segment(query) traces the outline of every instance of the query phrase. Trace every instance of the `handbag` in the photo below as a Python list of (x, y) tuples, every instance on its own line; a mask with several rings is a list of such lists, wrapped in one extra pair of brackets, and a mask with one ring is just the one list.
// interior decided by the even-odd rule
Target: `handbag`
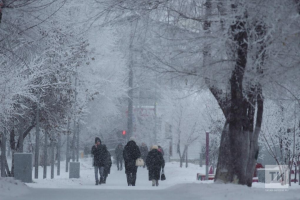
[(136, 166), (144, 166), (144, 162), (142, 158), (138, 158), (136, 161)]
[(164, 172), (164, 168), (163, 167), (161, 177), (161, 181), (167, 180), (166, 179), (166, 177)]

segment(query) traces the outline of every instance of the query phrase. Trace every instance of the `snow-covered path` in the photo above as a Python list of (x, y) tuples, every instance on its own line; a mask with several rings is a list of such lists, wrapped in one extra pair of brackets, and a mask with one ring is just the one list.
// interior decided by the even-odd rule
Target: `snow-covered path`
[[(19, 182), (9, 181), (11, 185), (5, 187), (1, 186), (1, 180), (0, 181), (0, 200), (88, 200), (92, 199), (111, 200), (142, 200), (146, 199), (153, 200), (158, 200), (162, 199), (167, 200), (187, 200), (191, 199), (206, 200), (296, 200), (300, 200), (300, 186), (295, 184), (287, 191), (265, 191), (263, 183), (254, 183), (252, 189), (244, 186), (229, 184), (212, 184), (212, 181), (202, 182), (196, 180), (196, 173), (199, 172), (203, 173), (205, 169), (191, 163), (188, 168), (179, 168), (179, 164), (176, 162), (167, 163), (165, 168), (167, 180), (160, 183), (159, 187), (152, 187), (150, 181), (148, 181), (148, 171), (144, 168), (138, 168), (136, 187), (127, 186), (126, 177), (124, 171), (117, 171), (114, 164), (111, 172), (107, 180), (107, 184), (95, 186), (94, 181), (94, 176), (93, 169), (90, 158), (81, 160), (81, 164), (80, 179), (68, 179), (68, 173), (62, 171), (60, 176), (56, 176), (55, 179), (50, 179), (50, 168), (48, 168), (48, 175), (47, 179), (33, 179), (34, 183), (27, 184), (27, 186)], [(42, 177), (42, 169), (41, 167), (39, 176)], [(7, 185), (8, 182), (2, 182)]]
[(265, 190), (257, 188), (249, 188), (244, 186), (217, 184), (192, 184), (180, 184), (164, 190), (129, 190), (129, 186), (127, 190), (114, 189), (116, 190), (100, 188), (96, 190), (90, 189), (33, 189), (27, 194), (17, 197), (1, 198), (1, 200), (89, 200), (93, 199), (110, 200), (187, 200), (191, 199), (204, 200), (276, 200), (300, 200), (300, 194), (299, 190), (292, 190), (285, 192), (266, 192)]
[[(144, 190), (152, 190), (165, 189), (174, 185), (182, 183), (199, 183), (199, 181), (196, 181), (196, 174), (199, 172), (204, 173), (205, 169), (204, 167), (200, 168), (200, 167), (196, 165), (190, 164), (188, 168), (179, 168), (179, 163), (176, 162), (166, 163), (165, 171), (167, 179), (166, 181), (160, 181), (160, 185), (157, 187), (152, 187), (150, 181), (148, 181), (148, 170), (139, 166), (137, 174), (136, 187), (128, 187), (124, 170), (118, 172), (116, 165), (112, 165), (111, 174), (107, 177), (107, 184), (95, 186), (94, 170), (92, 166), (92, 158), (86, 158), (81, 160), (80, 179), (68, 179), (68, 173), (64, 172), (65, 166), (62, 162), (62, 171), (60, 176), (55, 176), (55, 179), (50, 179), (50, 169), (48, 166), (48, 174), (47, 179), (33, 179), (34, 183), (26, 184), (30, 187), (35, 188), (56, 188), (63, 189), (61, 188), (70, 189), (109, 189)], [(39, 172), (39, 177), (42, 177), (42, 168), (40, 168)]]

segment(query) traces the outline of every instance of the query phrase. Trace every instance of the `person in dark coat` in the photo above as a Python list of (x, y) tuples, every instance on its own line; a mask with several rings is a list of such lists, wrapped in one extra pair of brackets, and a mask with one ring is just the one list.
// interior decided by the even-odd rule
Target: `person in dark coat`
[(129, 141), (124, 148), (123, 152), (123, 156), (125, 163), (125, 174), (126, 172), (128, 186), (133, 185), (131, 186), (135, 186), (136, 180), (136, 175), (137, 171), (136, 160), (141, 157), (141, 154), (139, 148), (136, 144), (133, 137)]
[(162, 156), (164, 156), (164, 152), (163, 148), (159, 145), (158, 146), (158, 151), (161, 152)]
[[(107, 156), (107, 150), (104, 149), (102, 144), (101, 146), (101, 142), (100, 138), (96, 137), (95, 140), (95, 145), (93, 145), (91, 152), (92, 155), (94, 156), (93, 163), (95, 173), (95, 177), (96, 185), (103, 183), (104, 177), (104, 168), (105, 160)], [(98, 171), (100, 175), (100, 181), (99, 183), (98, 175)]]
[(115, 150), (116, 161), (117, 163), (117, 168), (118, 170), (122, 170), (123, 160), (123, 146), (120, 142), (120, 145), (119, 143)]
[(111, 155), (109, 151), (107, 149), (106, 145), (103, 145), (104, 150), (108, 152), (107, 153), (106, 159), (104, 165), (104, 177), (103, 182), (105, 185), (106, 181), (108, 174), (110, 174), (110, 170), (112, 165)]
[(165, 163), (165, 162), (161, 153), (161, 152), (158, 151), (158, 147), (157, 145), (153, 145), (150, 152), (149, 152), (147, 157), (146, 160), (146, 164), (149, 171), (149, 181), (152, 181), (152, 186), (158, 186), (158, 181), (160, 178), (160, 172), (163, 167), (164, 169)]
[(140, 146), (141, 157), (144, 161), (144, 167), (143, 165), (144, 169), (146, 165), (146, 160), (148, 153), (148, 148), (146, 144), (145, 143), (141, 143), (143, 144)]

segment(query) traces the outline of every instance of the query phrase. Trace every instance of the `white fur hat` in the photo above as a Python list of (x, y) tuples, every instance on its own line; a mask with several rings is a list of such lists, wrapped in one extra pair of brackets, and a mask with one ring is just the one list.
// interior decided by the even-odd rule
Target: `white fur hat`
[(153, 145), (151, 148), (151, 150), (154, 149), (158, 149), (158, 146), (157, 145)]
[(133, 136), (131, 137), (130, 137), (129, 141), (134, 141), (135, 143), (135, 137)]

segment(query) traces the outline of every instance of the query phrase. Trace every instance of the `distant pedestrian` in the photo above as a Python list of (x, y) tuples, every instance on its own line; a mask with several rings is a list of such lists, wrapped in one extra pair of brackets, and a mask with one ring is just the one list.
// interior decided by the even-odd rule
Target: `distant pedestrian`
[(128, 142), (124, 148), (123, 152), (123, 156), (125, 163), (125, 174), (126, 172), (128, 186), (135, 186), (136, 180), (136, 175), (137, 171), (136, 160), (141, 157), (141, 154), (139, 148), (136, 144), (134, 137), (131, 137), (129, 142)]
[[(101, 142), (100, 138), (96, 137), (95, 140), (95, 145), (93, 145), (91, 152), (91, 153), (94, 157), (93, 164), (94, 168), (96, 185), (103, 183), (104, 177), (104, 168), (105, 160), (107, 156), (107, 150), (104, 149), (102, 144), (101, 146)], [(100, 175), (100, 180), (99, 182), (98, 175), (98, 171)]]
[(120, 142), (120, 145), (119, 143), (115, 150), (115, 153), (117, 165), (117, 169), (121, 171), (122, 170), (123, 160), (123, 146)]
[(103, 177), (104, 177), (103, 182), (105, 185), (106, 181), (106, 180), (108, 176), (109, 173), (110, 175), (110, 171), (112, 164), (111, 155), (109, 151), (108, 151), (106, 146), (104, 143), (103, 147), (105, 152), (106, 150), (107, 154), (104, 165), (104, 173)]
[(153, 145), (150, 152), (149, 152), (147, 157), (146, 160), (146, 164), (149, 171), (149, 181), (152, 181), (152, 186), (157, 186), (159, 185), (158, 181), (160, 178), (160, 173), (161, 169), (163, 169), (165, 165), (165, 162), (162, 155), (158, 150), (158, 146), (157, 145)]
[(148, 153), (148, 148), (146, 144), (145, 143), (141, 143), (143, 144), (140, 146), (141, 157), (144, 161), (144, 167), (143, 165), (144, 169), (146, 165), (146, 160)]

